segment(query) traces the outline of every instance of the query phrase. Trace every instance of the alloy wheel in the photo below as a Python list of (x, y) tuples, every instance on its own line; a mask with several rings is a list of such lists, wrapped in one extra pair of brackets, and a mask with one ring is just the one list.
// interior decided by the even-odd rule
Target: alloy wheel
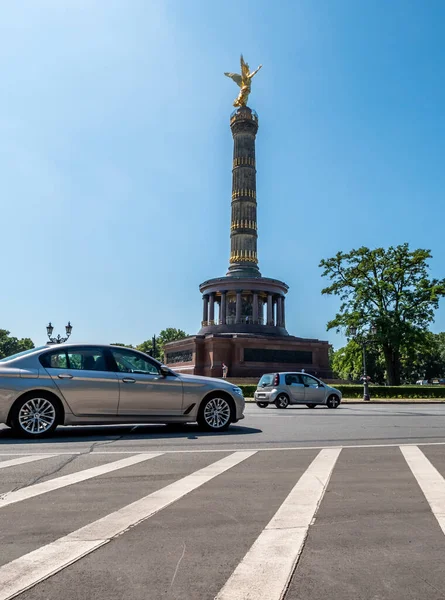
[(277, 398), (275, 402), (277, 408), (286, 409), (289, 403), (289, 400), (287, 396), (283, 394), (280, 394)]
[(207, 426), (212, 429), (222, 429), (229, 423), (231, 415), (231, 411), (229, 403), (223, 398), (212, 398), (205, 405), (203, 414), (204, 420)]
[(24, 403), (21, 407), (18, 414), (18, 422), (22, 430), (28, 434), (35, 435), (43, 434), (50, 430), (56, 421), (56, 410), (53, 404), (46, 398), (32, 398)]
[(333, 409), (337, 408), (340, 403), (340, 402), (337, 396), (336, 396), (333, 395), (328, 398), (327, 403), (328, 408), (333, 408)]

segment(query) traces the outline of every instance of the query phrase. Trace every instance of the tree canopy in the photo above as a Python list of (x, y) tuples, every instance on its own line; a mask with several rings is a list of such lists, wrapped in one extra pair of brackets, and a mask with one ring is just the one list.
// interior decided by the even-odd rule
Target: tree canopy
[[(333, 353), (331, 360), (331, 367), (335, 376), (345, 380), (358, 381), (363, 373), (363, 353), (362, 346), (355, 340), (350, 340), (344, 347), (340, 348)], [(367, 374), (373, 383), (383, 384), (385, 378), (385, 366), (383, 356), (377, 347), (369, 345), (366, 350)]]
[(169, 327), (161, 331), (155, 338), (155, 348), (153, 352), (153, 338), (146, 340), (135, 346), (122, 343), (114, 343), (111, 345), (117, 345), (130, 348), (134, 348), (149, 355), (162, 362), (164, 359), (164, 346), (169, 342), (183, 339), (189, 336), (187, 333), (181, 329)]
[[(445, 332), (436, 334), (428, 331), (418, 340), (415, 345), (401, 346), (400, 359), (401, 383), (406, 384), (412, 384), (421, 379), (431, 380), (435, 378), (445, 378)], [(330, 364), (335, 377), (347, 380), (358, 381), (363, 372), (363, 355), (362, 346), (352, 339), (343, 347), (331, 352)], [(385, 361), (381, 348), (374, 344), (369, 344), (366, 349), (367, 373), (370, 377), (372, 382), (382, 384), (385, 380)]]
[(381, 348), (384, 357), (387, 378), (390, 385), (399, 385), (401, 381), (401, 358), (404, 348), (414, 347), (424, 338), (427, 328), (434, 319), (434, 311), (438, 308), (439, 300), (445, 293), (445, 279), (429, 278), (427, 260), (432, 258), (431, 251), (423, 249), (411, 250), (406, 243), (395, 247), (371, 249), (364, 247), (352, 250), (348, 253), (340, 252), (334, 257), (322, 260), (320, 266), (323, 270), (322, 276), (328, 278), (331, 283), (322, 290), (323, 294), (339, 296), (341, 303), (339, 311), (327, 325), (328, 330), (333, 329), (347, 331), (352, 327), (357, 328), (361, 336), (366, 336), (371, 324), (377, 328), (375, 343)]
[(10, 336), (10, 332), (4, 329), (0, 329), (0, 359), (27, 350), (34, 348), (34, 344), (30, 338), (25, 338), (19, 339), (15, 337)]
[[(134, 347), (140, 351), (150, 355), (161, 362), (164, 360), (164, 345), (169, 342), (183, 339), (188, 336), (184, 330), (170, 327), (160, 331), (160, 332), (155, 338), (155, 349), (153, 349), (153, 338), (144, 341)], [(115, 344), (131, 348), (134, 346), (123, 344)]]

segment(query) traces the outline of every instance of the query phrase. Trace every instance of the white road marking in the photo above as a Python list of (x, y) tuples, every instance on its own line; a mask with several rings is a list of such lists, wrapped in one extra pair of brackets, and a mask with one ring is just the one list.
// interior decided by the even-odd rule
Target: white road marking
[(71, 474), (59, 477), (4, 494), (0, 499), (0, 509), (6, 506), (52, 491), (84, 481), (108, 473), (154, 458), (163, 454), (162, 452), (154, 452), (150, 453), (138, 454), (117, 461), (76, 472)]
[[(225, 453), (241, 451), (261, 452), (278, 451), (301, 450), (343, 449), (378, 448), (394, 447), (399, 448), (401, 443), (394, 443), (392, 444), (375, 444), (347, 445), (315, 446), (310, 446), (258, 448), (241, 448), (237, 447), (233, 448), (216, 448), (189, 450), (169, 450), (163, 448), (162, 452), (166, 454), (189, 453), (212, 453), (223, 452)], [(132, 454), (137, 453), (137, 451), (95, 451), (91, 454)], [(430, 446), (445, 445), (445, 442), (426, 442), (424, 443), (420, 443), (404, 444), (404, 446)]]
[[(159, 451), (163, 454), (194, 453), (230, 453), (242, 451), (249, 452), (263, 452), (278, 451), (301, 450), (341, 449), (383, 448), (399, 448), (401, 443), (393, 443), (391, 444), (366, 444), (344, 445), (304, 446), (247, 448), (233, 447), (201, 449), (173, 450), (169, 450), (164, 447)], [(126, 450), (94, 451), (88, 454), (95, 455), (109, 454), (112, 455), (126, 455), (128, 454), (135, 455), (143, 453), (146, 451)], [(445, 442), (415, 442), (402, 444), (407, 447), (415, 446), (438, 446), (445, 445)], [(45, 459), (51, 456), (68, 455), (87, 455), (85, 452), (55, 452), (57, 453), (46, 454)], [(0, 452), (0, 456), (18, 456), (20, 452), (4, 453)], [(147, 446), (148, 451), (151, 446)], [(44, 453), (39, 453), (43, 456)]]
[(444, 534), (445, 534), (445, 480), (439, 472), (417, 446), (400, 446), (401, 451), (429, 504)]
[(0, 469), (16, 466), (32, 462), (50, 458), (58, 455), (56, 454), (37, 454), (39, 455), (27, 456), (22, 456), (18, 458), (0, 462)]
[[(64, 452), (54, 451), (52, 452), (38, 452), (40, 456), (47, 458), (51, 456), (76, 455), (85, 454), (83, 455), (92, 454), (89, 452), (74, 451), (72, 452)], [(0, 456), (29, 456), (29, 449), (26, 453), (18, 451), (16, 452), (0, 452)], [(131, 453), (125, 450), (124, 454), (127, 453)]]
[(80, 529), (11, 562), (0, 568), (0, 600), (9, 600), (109, 542), (202, 485), (252, 456), (256, 453), (240, 451), (230, 455), (179, 480)]
[[(93, 454), (93, 452), (59, 452), (58, 450), (55, 452), (38, 452), (40, 453), (33, 456), (42, 456), (45, 458), (52, 456), (61, 456), (79, 454)], [(30, 456), (29, 451), (27, 452), (0, 452), (0, 456)], [(126, 451), (122, 454), (130, 454), (130, 452)], [(135, 451), (131, 454), (137, 454)]]
[(341, 450), (337, 449), (322, 449), (291, 491), (274, 516), (259, 536), (214, 600), (280, 600), (286, 591), (302, 549), (311, 523), (322, 499), (333, 469)]

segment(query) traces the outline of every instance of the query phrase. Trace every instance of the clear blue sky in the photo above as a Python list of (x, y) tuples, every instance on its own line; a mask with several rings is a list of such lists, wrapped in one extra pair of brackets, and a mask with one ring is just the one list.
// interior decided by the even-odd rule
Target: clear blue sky
[[(60, 332), (69, 318), (74, 325), (72, 340), (138, 343), (169, 325), (194, 333), (199, 329), (202, 307), (198, 285), (203, 279), (226, 274), (229, 252), (232, 141), (228, 122), (237, 88), (222, 72), (238, 70), (241, 51), (252, 67), (264, 64), (255, 80), (249, 104), (259, 112), (260, 127), (257, 139), (259, 251), (261, 273), (288, 282), (287, 323), (290, 334), (328, 339), (338, 347), (343, 338), (326, 332), (326, 323), (338, 308), (338, 300), (321, 296), (320, 259), (361, 245), (376, 246), (404, 243), (433, 250), (432, 275), (444, 276), (445, 104), (444, 68), (445, 40), (445, 3), (440, 0), (306, 0), (210, 2), (206, 0), (16, 0), (3, 4), (0, 25), (0, 183), (2, 255), (0, 261), (0, 327), (42, 343), (49, 319)], [(434, 331), (445, 330), (445, 305), (438, 311)]]

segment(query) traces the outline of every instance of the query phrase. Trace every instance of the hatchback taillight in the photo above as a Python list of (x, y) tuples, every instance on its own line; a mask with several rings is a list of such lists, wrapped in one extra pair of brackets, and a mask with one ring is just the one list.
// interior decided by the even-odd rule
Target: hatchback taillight
[(273, 386), (278, 386), (279, 384), (279, 375), (277, 372), (274, 376), (273, 382)]

